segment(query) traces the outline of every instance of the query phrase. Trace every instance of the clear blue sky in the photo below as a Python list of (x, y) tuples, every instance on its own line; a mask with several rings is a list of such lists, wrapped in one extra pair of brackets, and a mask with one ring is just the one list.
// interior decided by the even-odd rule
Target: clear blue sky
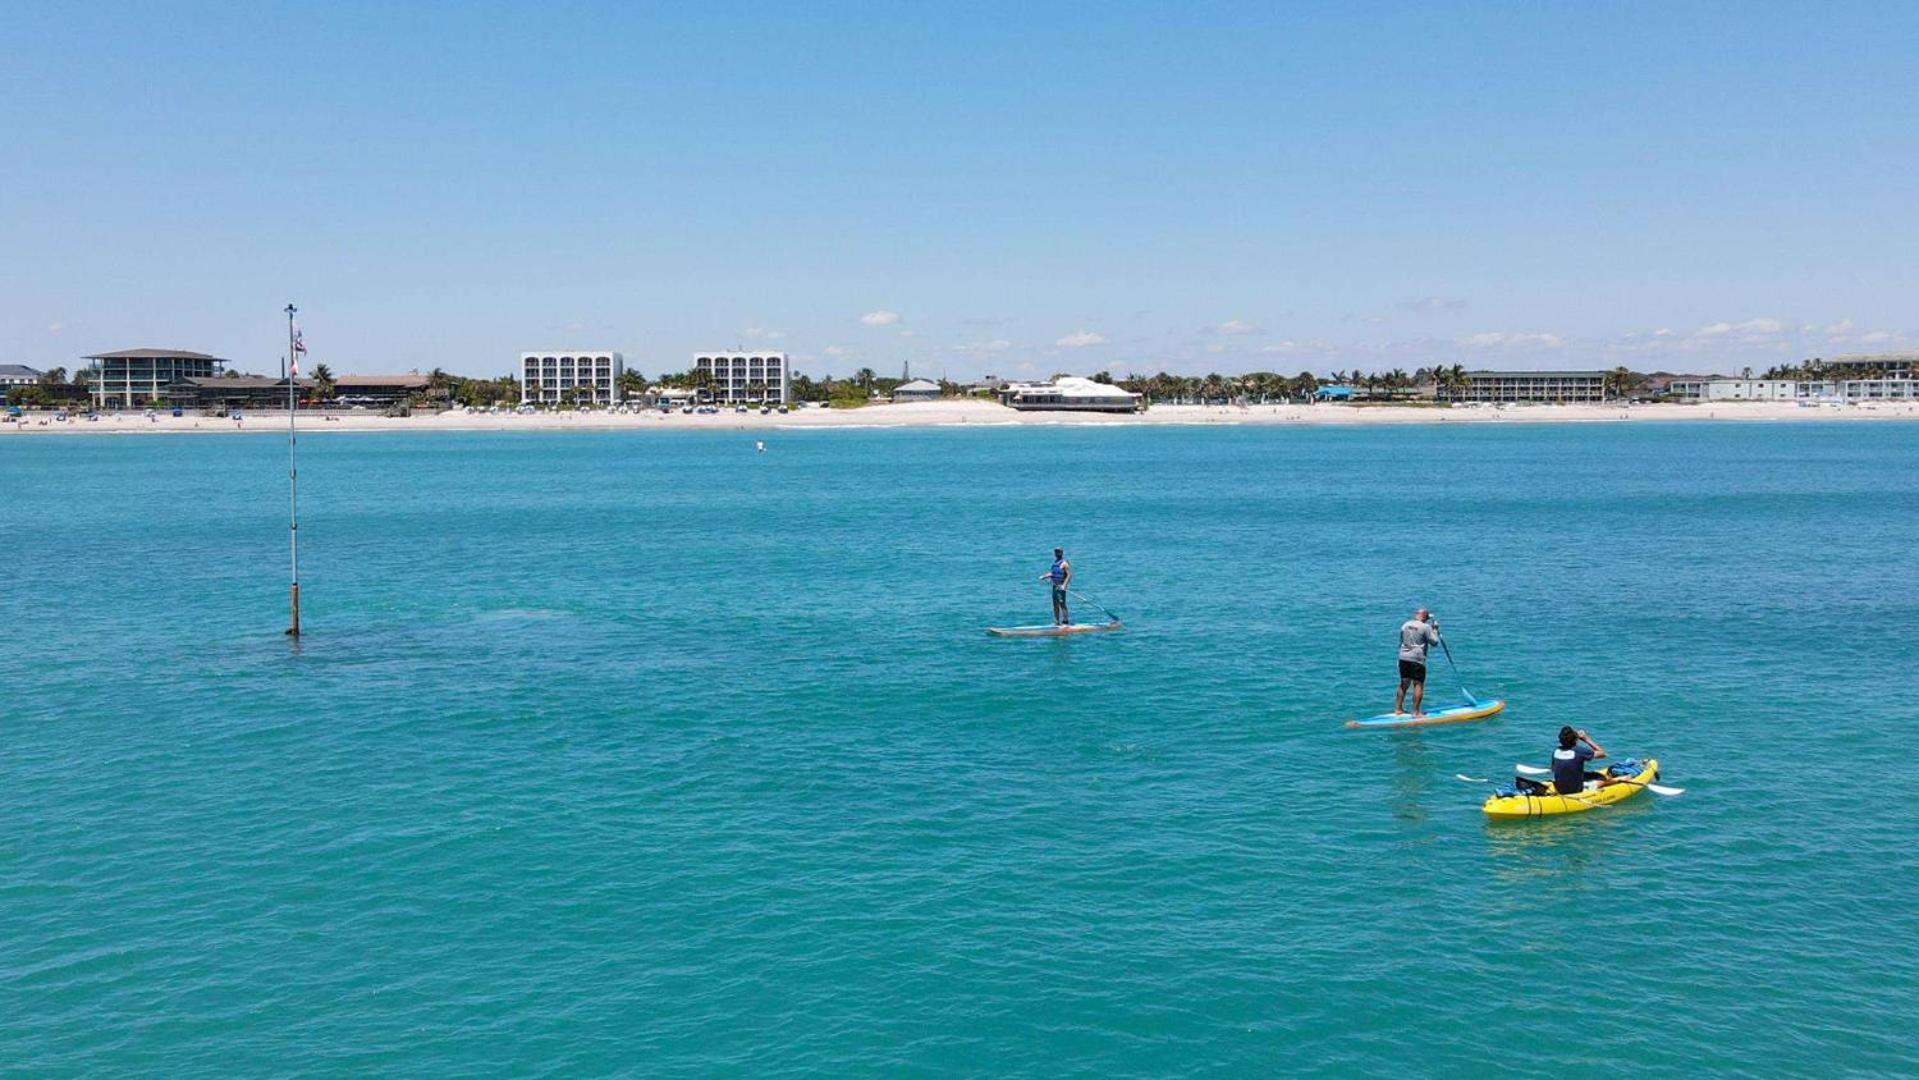
[(1814, 355), (1910, 348), (1919, 334), (1919, 4), (1604, 3), (1297, 5), (547, 4), (61, 5), (0, 4), (0, 362), (71, 366), (82, 353), (147, 344), (201, 349), (276, 371), (287, 300), (299, 302), (312, 355), (340, 371), (506, 372), (522, 348), (617, 347), (644, 373), (685, 368), (696, 348), (783, 346), (814, 374), (913, 364), (918, 374), (1375, 369), (1445, 363), (1728, 370)]

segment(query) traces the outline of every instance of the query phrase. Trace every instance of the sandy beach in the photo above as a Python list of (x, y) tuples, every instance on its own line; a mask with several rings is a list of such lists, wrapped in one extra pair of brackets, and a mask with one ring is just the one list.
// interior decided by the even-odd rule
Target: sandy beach
[[(1358, 425), (1539, 423), (1919, 420), (1919, 402), (1804, 407), (1791, 403), (1753, 402), (1616, 406), (1578, 405), (1514, 405), (1501, 408), (1319, 405), (1198, 406), (1160, 405), (1138, 414), (1020, 412), (988, 401), (946, 400), (837, 409), (802, 408), (786, 414), (724, 411), (717, 414), (582, 412), (521, 414), (462, 411), (391, 418), (371, 411), (302, 411), (299, 422), (302, 432), (359, 431), (773, 430), (980, 425)], [(0, 425), (0, 436), (121, 433), (125, 434), (282, 432), (287, 422), (283, 411), (246, 413), (242, 421), (191, 414), (144, 416), (139, 411), (57, 421), (42, 413)]]

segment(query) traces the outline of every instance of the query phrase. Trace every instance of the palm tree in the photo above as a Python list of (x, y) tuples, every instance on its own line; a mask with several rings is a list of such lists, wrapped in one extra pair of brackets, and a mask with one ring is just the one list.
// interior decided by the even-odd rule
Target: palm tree
[(313, 389), (313, 395), (316, 401), (323, 403), (332, 399), (336, 389), (334, 376), (328, 365), (323, 362), (316, 365), (312, 371)]
[(877, 375), (871, 368), (861, 367), (854, 375), (854, 381), (866, 395), (870, 397)]
[(1641, 377), (1623, 365), (1606, 374), (1604, 381), (1604, 391), (1609, 396), (1617, 398), (1629, 397), (1642, 381)]

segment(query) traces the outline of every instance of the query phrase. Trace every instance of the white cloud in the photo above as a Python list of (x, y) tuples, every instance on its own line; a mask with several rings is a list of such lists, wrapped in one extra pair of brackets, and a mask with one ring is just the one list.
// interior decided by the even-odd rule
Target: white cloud
[(986, 342), (955, 345), (950, 347), (951, 351), (962, 354), (977, 355), (997, 354), (1011, 349), (1014, 345), (1010, 340), (1002, 339), (995, 339)]
[(1263, 329), (1257, 325), (1237, 319), (1232, 319), (1218, 326), (1217, 331), (1222, 334), (1232, 336), (1255, 335), (1265, 333)]
[(1786, 329), (1785, 323), (1777, 319), (1760, 317), (1736, 323), (1722, 321), (1703, 326), (1694, 332), (1694, 337), (1701, 339), (1730, 338), (1747, 340), (1777, 335)]
[(1834, 339), (1843, 338), (1854, 330), (1855, 323), (1849, 318), (1845, 318), (1827, 325), (1823, 331), (1827, 337)]
[(1065, 348), (1080, 348), (1100, 345), (1106, 343), (1107, 339), (1100, 333), (1088, 330), (1080, 330), (1057, 339), (1054, 345)]
[(1334, 351), (1332, 344), (1324, 339), (1314, 339), (1303, 341), (1289, 339), (1261, 347), (1258, 351), (1262, 354), (1273, 355), (1288, 355), (1304, 353), (1330, 353)]
[(848, 355), (848, 350), (839, 345), (829, 345), (822, 350), (825, 355), (836, 357), (842, 357)]
[(57, 334), (64, 330), (66, 324), (60, 321), (56, 321), (47, 326), (47, 332)]
[(866, 325), (875, 327), (892, 325), (899, 322), (901, 317), (898, 313), (884, 310), (877, 310), (861, 315), (859, 321)]
[(1402, 302), (1397, 306), (1404, 310), (1427, 314), (1445, 311), (1463, 311), (1469, 306), (1464, 299), (1452, 299), (1428, 296)]
[(742, 330), (743, 336), (750, 340), (773, 341), (782, 339), (787, 335), (782, 331), (760, 327), (749, 327)]
[(1874, 331), (1860, 337), (1859, 341), (1864, 344), (1882, 344), (1894, 340), (1895, 335), (1887, 331)]
[(1458, 344), (1468, 348), (1490, 349), (1495, 348), (1538, 348), (1557, 349), (1565, 346), (1565, 340), (1558, 335), (1547, 333), (1526, 333), (1482, 332), (1458, 339)]

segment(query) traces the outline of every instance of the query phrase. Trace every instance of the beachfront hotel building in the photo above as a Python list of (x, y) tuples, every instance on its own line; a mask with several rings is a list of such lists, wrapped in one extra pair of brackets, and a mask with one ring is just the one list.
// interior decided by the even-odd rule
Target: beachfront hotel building
[(790, 371), (786, 354), (782, 352), (718, 352), (696, 354), (694, 371), (706, 374), (708, 390), (716, 402), (728, 404), (752, 404), (785, 405), (790, 403), (791, 395)]
[(4, 396), (5, 391), (38, 384), (43, 373), (36, 369), (22, 365), (0, 364), (0, 397)]
[(1727, 377), (1690, 377), (1684, 381), (1676, 380), (1668, 385), (1668, 396), (1681, 401), (1717, 403), (1752, 401), (1782, 401), (1808, 404), (1919, 400), (1919, 380), (1907, 378), (1873, 378), (1833, 379), (1816, 381), (1747, 379)]
[(170, 387), (180, 380), (215, 377), (228, 361), (205, 354), (181, 350), (138, 348), (82, 357), (94, 363), (95, 371), (90, 388), (97, 407), (104, 409), (115, 404), (131, 409), (139, 405), (159, 403), (166, 399)]
[(417, 395), (423, 397), (431, 391), (431, 377), (414, 373), (397, 375), (347, 374), (334, 378), (334, 400), (346, 405), (391, 406)]
[(1142, 410), (1143, 396), (1113, 385), (1075, 376), (1063, 376), (1049, 383), (1009, 383), (998, 392), (1002, 404), (1020, 411), (1051, 411), (1136, 412)]
[(1495, 371), (1480, 370), (1466, 372), (1466, 383), (1463, 388), (1439, 391), (1439, 399), (1465, 403), (1551, 403), (1556, 404), (1599, 403), (1604, 401), (1606, 372), (1600, 371)]
[(1698, 399), (1710, 402), (1731, 401), (1791, 401), (1806, 394), (1803, 388), (1811, 384), (1785, 380), (1718, 378), (1705, 381)]
[(618, 400), (620, 378), (623, 371), (622, 353), (608, 350), (552, 350), (520, 353), (522, 404), (555, 405), (567, 403), (611, 405)]
[(1919, 369), (1919, 353), (1889, 353), (1885, 354), (1848, 354), (1824, 360), (1823, 365), (1827, 378), (1836, 380), (1881, 379), (1906, 380), (1915, 378), (1915, 369)]

